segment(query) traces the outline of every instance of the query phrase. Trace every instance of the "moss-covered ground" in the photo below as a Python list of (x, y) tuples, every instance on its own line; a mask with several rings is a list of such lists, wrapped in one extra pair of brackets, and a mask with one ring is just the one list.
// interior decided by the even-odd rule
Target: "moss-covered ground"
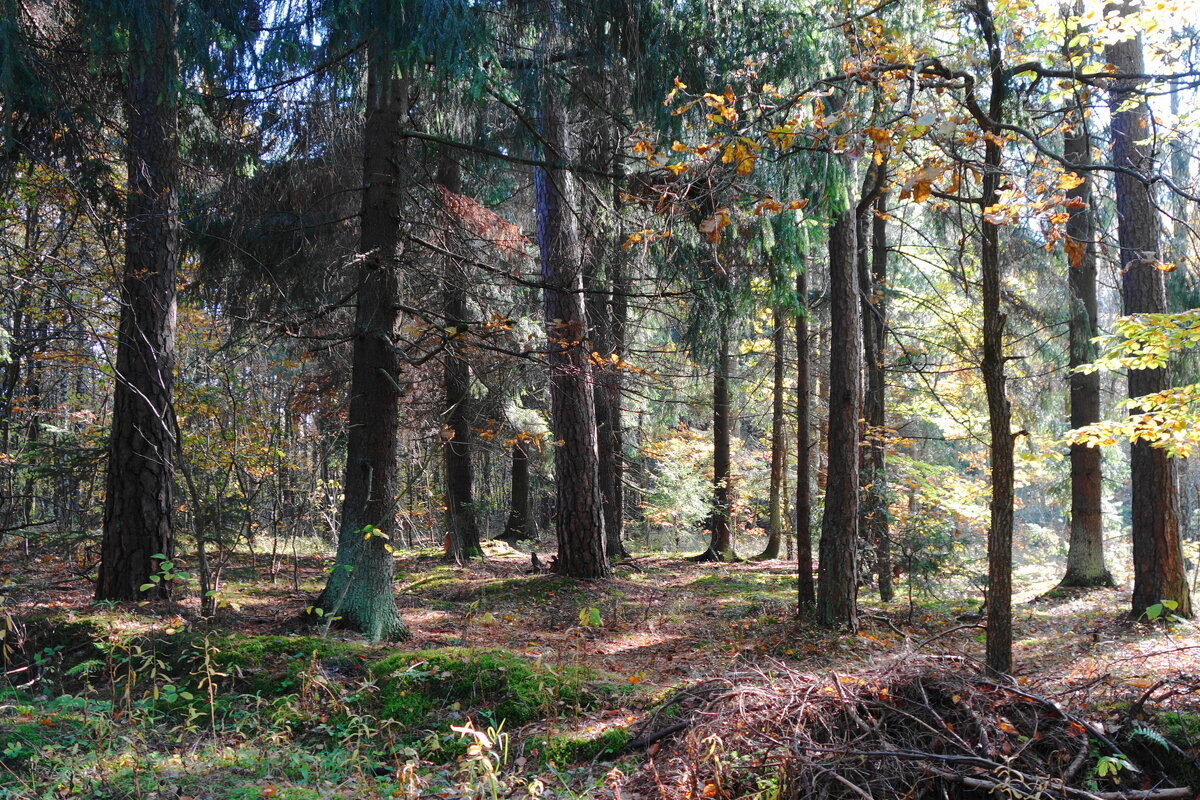
[[(676, 690), (750, 667), (769, 673), (773, 663), (806, 670), (848, 672), (870, 663), (923, 651), (977, 659), (982, 649), (975, 594), (907, 595), (902, 580), (896, 601), (884, 605), (864, 588), (862, 629), (854, 635), (823, 632), (794, 617), (794, 563), (697, 564), (679, 556), (640, 557), (605, 584), (577, 583), (555, 575), (527, 573), (528, 555), (489, 544), (489, 559), (462, 567), (443, 563), (434, 551), (405, 554), (398, 565), (397, 599), (415, 637), (402, 646), (370, 644), (344, 632), (300, 627), (299, 616), (321, 585), (323, 561), (303, 556), (283, 571), (241, 555), (227, 571), (218, 616), (201, 620), (185, 591), (175, 605), (94, 605), (84, 579), (64, 588), (52, 556), (34, 553), (28, 569), (12, 570), (0, 612), (14, 623), (0, 693), (0, 799), (69, 797), (210, 800), (408, 797), (615, 797), (624, 778), (653, 764), (653, 747), (628, 749), (650, 713)], [(1031, 691), (1062, 698), (1132, 730), (1131, 709), (1183, 754), (1200, 749), (1200, 706), (1187, 675), (1200, 674), (1200, 638), (1190, 623), (1131, 625), (1123, 614), (1128, 595), (1118, 590), (1046, 593), (1054, 576), (1021, 582), (1015, 617), (1017, 679)], [(674, 720), (669, 705), (656, 715), (660, 728)], [(1144, 736), (1148, 759), (1160, 744)]]

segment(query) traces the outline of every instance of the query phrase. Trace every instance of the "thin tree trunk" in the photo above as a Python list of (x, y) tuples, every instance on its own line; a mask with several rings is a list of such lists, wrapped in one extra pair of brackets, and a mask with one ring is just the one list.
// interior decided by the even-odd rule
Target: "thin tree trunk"
[[(473, 494), (472, 440), (468, 406), (470, 391), (470, 363), (460, 340), (467, 330), (466, 276), (461, 265), (446, 255), (444, 267), (445, 278), (443, 301), (446, 327), (453, 330), (447, 347), (443, 368), (445, 396), (445, 422), (449, 435), (443, 442), (447, 511), (450, 533), (446, 556), (461, 564), (464, 560), (481, 556), (482, 550)], [(462, 194), (461, 168), (453, 158), (442, 156), (437, 175), (438, 184), (455, 195)], [(443, 223), (450, 231), (456, 221), (447, 213)]]
[(769, 526), (768, 541), (764, 550), (758, 557), (761, 561), (778, 558), (782, 539), (785, 534), (782, 490), (786, 456), (784, 416), (784, 366), (785, 330), (780, 310), (776, 307), (773, 312), (773, 330), (772, 335), (773, 357), (772, 419), (769, 506)]
[(407, 639), (409, 632), (397, 610), (393, 593), (394, 563), (392, 553), (396, 511), (394, 493), (397, 458), (400, 392), (395, 338), (399, 317), (400, 286), (399, 263), (403, 245), (401, 211), (407, 179), (405, 141), (401, 133), (406, 123), (410, 82), (395, 76), (390, 50), (377, 37), (369, 44), (367, 102), (364, 138), (364, 191), (361, 215), (359, 283), (356, 302), (343, 502), (335, 564), (317, 604), (327, 620), (334, 618), (339, 626), (357, 630), (373, 640)]
[(731, 372), (730, 338), (728, 321), (722, 318), (717, 321), (718, 331), (718, 347), (716, 367), (713, 377), (712, 411), (713, 415), (713, 477), (710, 514), (706, 524), (710, 532), (710, 543), (706, 552), (700, 556), (700, 560), (715, 561), (730, 561), (736, 559), (731, 523), (732, 500), (731, 473), (731, 408), (729, 396), (729, 380)]
[(993, 124), (1002, 122), (1007, 98), (1007, 77), (1004, 73), (1001, 47), (987, 0), (976, 0), (974, 13), (988, 51), (991, 86), (988, 114), (982, 187), (980, 260), (983, 313), (983, 355), (981, 363), (989, 414), (992, 492), (988, 538), (989, 575), (987, 603), (986, 663), (996, 673), (1009, 673), (1012, 667), (1012, 622), (1011, 618), (1012, 538), (1014, 519), (1014, 436), (1011, 430), (1011, 407), (1006, 395), (1004, 343), (1006, 316), (1001, 309), (1001, 286), (1002, 270), (999, 247), (999, 227), (987, 218), (986, 209), (998, 203), (1002, 161), (1001, 133)]
[[(175, 0), (158, 0), (139, 10), (139, 19), (131, 20), (128, 73), (126, 153), (128, 188), (124, 273), (121, 288), (121, 313), (116, 352), (116, 384), (109, 444), (101, 560), (95, 597), (104, 600), (134, 600), (146, 595), (142, 588), (161, 569), (156, 555), (169, 560), (173, 554), (173, 481), (175, 441), (171, 407), (173, 380), (178, 248), (176, 55), (175, 40), (177, 10)], [(164, 599), (170, 595), (169, 580), (158, 581), (153, 594)]]
[[(609, 575), (600, 482), (592, 369), (583, 292), (582, 255), (577, 219), (574, 177), (568, 169), (556, 165), (535, 170), (539, 249), (545, 293), (545, 314), (549, 343), (551, 425), (557, 445), (554, 452), (557, 505), (558, 572), (577, 578), (605, 578)], [(542, 119), (547, 161), (565, 164), (571, 155), (566, 112), (549, 76), (545, 76)]]
[(531, 540), (533, 537), (529, 527), (530, 513), (530, 488), (529, 459), (525, 444), (519, 434), (511, 443), (510, 509), (504, 532), (499, 538), (508, 541)]
[(815, 592), (812, 563), (810, 451), (812, 446), (811, 435), (810, 360), (808, 338), (809, 311), (808, 306), (808, 266), (802, 264), (796, 278), (796, 291), (799, 308), (795, 322), (797, 361), (796, 411), (797, 417), (795, 506), (796, 516), (798, 606), (801, 613), (809, 612), (815, 608)]
[(863, 312), (871, 318), (869, 329), (864, 320), (864, 342), (868, 348), (864, 356), (867, 374), (864, 410), (866, 422), (872, 432), (865, 456), (871, 489), (867, 496), (870, 512), (866, 519), (869, 540), (875, 548), (878, 588), (882, 602), (889, 602), (893, 599), (891, 543), (889, 525), (885, 435), (886, 407), (885, 355), (887, 324), (887, 303), (885, 290), (887, 279), (888, 244), (887, 240), (886, 193), (881, 193), (875, 200), (872, 216), (871, 251), (871, 269), (867, 286), (869, 301)]
[(856, 555), (859, 521), (860, 421), (862, 410), (862, 355), (861, 312), (856, 258), (857, 220), (853, 206), (839, 216), (829, 232), (830, 304), (831, 324), (828, 393), (827, 480), (819, 553), (816, 618), (822, 626), (857, 630), (857, 574)]
[[(1168, 600), (1176, 604), (1173, 613), (1190, 618), (1192, 612), (1179, 529), (1179, 509), (1176, 462), (1163, 451), (1141, 440), (1131, 445), (1132, 525), (1134, 571), (1132, 615), (1139, 619), (1149, 606)], [(1165, 313), (1167, 309), (1164, 273), (1155, 267), (1160, 258), (1159, 221), (1151, 187), (1131, 174), (1114, 173), (1122, 282), (1123, 309), (1125, 314)], [(1110, 97), (1113, 165), (1152, 175), (1152, 156), (1141, 142), (1151, 135), (1148, 108), (1135, 80), (1117, 81)], [(1141, 35), (1106, 47), (1106, 57), (1118, 74), (1145, 73)], [(1171, 383), (1167, 369), (1128, 371), (1129, 396), (1134, 398), (1168, 389)]]
[[(1071, 427), (1080, 428), (1100, 420), (1100, 374), (1096, 372), (1079, 372), (1075, 369), (1094, 360), (1093, 339), (1098, 335), (1096, 226), (1091, 194), (1091, 171), (1079, 169), (1081, 183), (1066, 193), (1073, 206), (1066, 224), (1067, 273), (1070, 300), (1069, 335), (1070, 342), (1069, 365)], [(1070, 532), (1066, 571), (1059, 586), (1070, 587), (1115, 586), (1105, 562), (1102, 519), (1102, 458), (1100, 448), (1077, 443), (1070, 447), (1071, 507)], [(1091, 140), (1082, 108), (1078, 107), (1064, 136), (1064, 157), (1070, 165), (1091, 166)]]

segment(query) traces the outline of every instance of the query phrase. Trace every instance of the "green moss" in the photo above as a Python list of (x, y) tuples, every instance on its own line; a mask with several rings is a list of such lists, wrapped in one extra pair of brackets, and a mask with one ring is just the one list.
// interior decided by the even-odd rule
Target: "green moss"
[(300, 674), (316, 665), (323, 673), (352, 677), (361, 674), (374, 651), (363, 643), (327, 639), (319, 636), (281, 636), (275, 635), (253, 636), (228, 635), (209, 639), (218, 670), (229, 674), (237, 685), (247, 691), (265, 696), (278, 696), (295, 692)]
[(550, 737), (541, 747), (541, 756), (544, 761), (562, 765), (594, 760), (602, 758), (611, 759), (619, 754), (630, 740), (630, 734), (626, 728), (618, 727), (606, 730), (593, 738), (582, 738), (563, 736)]
[(594, 697), (585, 687), (586, 671), (575, 669), (551, 670), (538, 664), (529, 662), (508, 651), (460, 648), (397, 653), (380, 661), (371, 668), (371, 674), (378, 679), (381, 697), (381, 716), (410, 725), (419, 725), (436, 709), (444, 709), (457, 704), (465, 710), (488, 713), (495, 723), (505, 722), (509, 728), (543, 717), (563, 708), (579, 707), (593, 701)]
[(1200, 740), (1200, 713), (1190, 712), (1163, 712), (1157, 715), (1155, 727), (1167, 738), (1182, 749), (1189, 749), (1195, 747)]

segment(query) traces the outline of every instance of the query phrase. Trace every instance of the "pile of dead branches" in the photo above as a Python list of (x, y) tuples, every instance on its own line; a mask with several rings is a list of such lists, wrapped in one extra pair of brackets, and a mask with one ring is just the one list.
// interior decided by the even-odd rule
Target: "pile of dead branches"
[(914, 658), (865, 673), (810, 675), (775, 664), (677, 692), (646, 719), (631, 745), (645, 748), (652, 760), (629, 787), (635, 796), (670, 798), (823, 798), (852, 800), (997, 797), (1012, 800), (1164, 800), (1194, 796), (1191, 788), (1170, 786), (1156, 769), (1145, 769), (1094, 724), (1018, 686), (993, 680), (974, 663), (961, 658)]

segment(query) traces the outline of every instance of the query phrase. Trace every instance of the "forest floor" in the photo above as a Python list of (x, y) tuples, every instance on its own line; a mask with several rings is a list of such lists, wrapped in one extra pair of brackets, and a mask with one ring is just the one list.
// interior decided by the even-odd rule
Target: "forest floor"
[[(842, 690), (846, 679), (871, 688), (880, 697), (905, 690), (917, 674), (924, 695), (929, 680), (966, 680), (961, 689), (945, 690), (955, 706), (1001, 703), (979, 666), (984, 640), (977, 620), (979, 598), (913, 595), (902, 577), (890, 604), (864, 589), (862, 627), (856, 634), (833, 634), (796, 620), (795, 564), (782, 561), (699, 564), (680, 555), (643, 555), (621, 565), (612, 581), (581, 583), (529, 570), (529, 554), (491, 543), (487, 559), (459, 568), (431, 551), (405, 554), (398, 563), (398, 597), (412, 640), (392, 645), (367, 645), (340, 631), (321, 632), (299, 626), (299, 618), (323, 583), (325, 559), (238, 554), (223, 571), (222, 609), (201, 621), (194, 602), (127, 608), (92, 604), (86, 576), (54, 554), (28, 553), (10, 544), (0, 553), (0, 620), (8, 613), (5, 665), (14, 689), (0, 689), (0, 798), (731, 797), (756, 795), (728, 775), (763, 766), (728, 753), (713, 773), (678, 765), (701, 760), (695, 717), (714, 711), (713, 687), (771, 686), (778, 696), (756, 714), (815, 713), (821, 697), (841, 694), (842, 704), (877, 702)], [(1086, 754), (1070, 758), (1085, 787), (1062, 796), (1104, 796), (1135, 786), (1154, 795), (1161, 787), (1200, 775), (1200, 630), (1193, 623), (1131, 624), (1126, 590), (1053, 592), (1045, 576), (1018, 575), (1013, 696), (1028, 696), (1070, 710)], [(1135, 770), (1128, 746), (1114, 757), (1103, 734), (1148, 728), (1167, 735), (1170, 756), (1143, 755), (1141, 772)], [(1051, 729), (1018, 730), (1017, 712), (988, 723), (995, 738), (1011, 728), (1018, 755)], [(946, 710), (926, 698), (922, 727), (958, 733)], [(1148, 759), (1180, 770), (1145, 769)], [(754, 779), (778, 794), (779, 780)], [(1038, 757), (1050, 773), (1057, 755)], [(798, 694), (814, 698), (799, 712)]]

